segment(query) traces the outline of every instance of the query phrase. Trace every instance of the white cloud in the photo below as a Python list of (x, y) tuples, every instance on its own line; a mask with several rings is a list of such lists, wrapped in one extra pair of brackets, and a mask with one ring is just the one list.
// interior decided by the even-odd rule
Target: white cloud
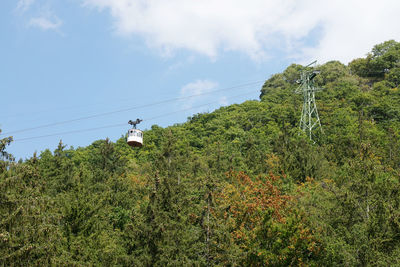
[(39, 17), (31, 18), (28, 25), (31, 27), (37, 27), (43, 30), (56, 30), (62, 25), (62, 21), (57, 17), (54, 15), (50, 18), (43, 16)]
[(400, 27), (398, 27), (398, 16), (400, 8), (400, 1), (382, 0), (377, 2), (373, 1), (353, 0), (351, 1), (340, 0), (336, 1), (326, 2), (324, 6), (320, 1), (318, 9), (322, 11), (319, 15), (323, 24), (323, 33), (316, 46), (312, 47), (306, 47), (302, 49), (303, 57), (308, 58), (314, 57), (323, 62), (329, 60), (338, 59), (346, 63), (355, 58), (365, 56), (371, 49), (374, 45), (390, 39), (394, 39), (400, 42)]
[(218, 87), (218, 83), (208, 80), (195, 80), (197, 81), (193, 82), (187, 84), (182, 87), (181, 92), (181, 97), (195, 96), (187, 99), (185, 99), (185, 103), (183, 105), (184, 108), (191, 108), (195, 102), (205, 98), (208, 97), (203, 95), (217, 88)]
[(59, 17), (55, 15), (51, 7), (51, 2), (47, 0), (18, 0), (16, 8), (17, 14), (23, 16), (23, 18), (27, 19), (27, 27), (34, 27), (39, 28), (46, 31), (49, 30), (53, 30), (57, 31), (62, 26), (63, 22)]
[(17, 4), (17, 10), (23, 12), (27, 11), (32, 5), (33, 4), (35, 0), (19, 0)]
[[(82, 0), (85, 6), (109, 11), (114, 20), (114, 30), (123, 36), (138, 35), (143, 37), (149, 46), (167, 53), (180, 49), (184, 49), (197, 52), (215, 59), (221, 51), (239, 51), (247, 54), (254, 59), (259, 60), (264, 59), (272, 53), (281, 52), (288, 56), (307, 61), (312, 58), (316, 58), (322, 61), (337, 59), (347, 62), (353, 58), (363, 56), (371, 49), (373, 45), (389, 39), (400, 39), (400, 27), (398, 27), (398, 13), (400, 9), (400, 0), (383, 0), (379, 1), (365, 0), (342, 0), (328, 1), (306, 0), (216, 0), (189, 1), (185, 0)], [(317, 31), (316, 39), (310, 44), (309, 37)]]

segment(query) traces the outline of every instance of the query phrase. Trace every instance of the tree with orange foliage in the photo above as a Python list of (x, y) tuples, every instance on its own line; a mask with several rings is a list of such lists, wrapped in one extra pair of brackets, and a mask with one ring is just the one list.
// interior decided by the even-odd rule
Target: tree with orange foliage
[(251, 265), (285, 265), (306, 263), (318, 256), (319, 249), (316, 241), (311, 232), (305, 225), (301, 214), (292, 208), (295, 200), (292, 196), (284, 194), (280, 189), (282, 181), (280, 177), (273, 174), (252, 178), (241, 172), (231, 172), (227, 174), (229, 180), (215, 196), (218, 209), (214, 210), (214, 215), (224, 220), (230, 234), (230, 246), (234, 245), (237, 252), (238, 264)]

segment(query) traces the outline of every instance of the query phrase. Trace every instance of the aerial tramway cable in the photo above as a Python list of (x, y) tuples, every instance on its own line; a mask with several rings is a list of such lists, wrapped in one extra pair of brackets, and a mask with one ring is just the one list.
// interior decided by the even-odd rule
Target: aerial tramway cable
[(90, 119), (119, 113), (137, 109), (149, 107), (162, 104), (186, 99), (204, 95), (211, 94), (228, 90), (254, 85), (265, 81), (260, 80), (259, 81), (255, 81), (239, 85), (212, 91), (192, 95), (183, 97), (178, 97), (165, 100), (157, 102), (146, 104), (139, 106), (126, 108), (113, 111), (96, 114), (82, 117), (63, 121), (51, 123), (43, 125), (22, 129), (12, 131), (3, 133), (0, 133), (0, 136), (11, 135), (17, 133), (35, 130), (43, 128), (46, 128), (59, 125), (66, 124), (78, 121)]
[[(15, 142), (19, 142), (49, 137), (62, 135), (73, 134), (77, 133), (93, 131), (102, 129), (118, 127), (125, 126), (127, 122), (123, 123), (115, 124), (102, 126), (100, 127), (90, 128), (79, 130), (75, 130), (44, 135), (17, 139), (12, 141)], [(142, 120), (145, 121), (145, 122), (168, 116), (190, 110), (210, 105), (211, 104), (218, 103), (219, 101), (218, 99), (217, 101), (213, 101), (208, 103), (199, 105), (184, 109), (179, 110), (148, 118)], [(249, 92), (238, 95), (237, 95), (225, 98), (229, 99), (247, 95), (254, 93), (255, 92), (254, 90)], [(258, 89), (257, 92), (259, 91)]]

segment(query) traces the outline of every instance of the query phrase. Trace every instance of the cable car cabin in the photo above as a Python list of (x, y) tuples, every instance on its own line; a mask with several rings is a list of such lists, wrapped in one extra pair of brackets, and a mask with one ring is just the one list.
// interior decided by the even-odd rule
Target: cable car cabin
[(142, 147), (143, 143), (143, 133), (141, 130), (135, 129), (130, 129), (128, 132), (127, 141), (128, 145), (132, 146), (133, 147)]

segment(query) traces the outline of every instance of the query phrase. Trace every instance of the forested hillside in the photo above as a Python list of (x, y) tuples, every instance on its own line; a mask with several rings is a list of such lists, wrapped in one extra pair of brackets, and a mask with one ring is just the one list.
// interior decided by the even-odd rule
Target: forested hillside
[(6, 151), (11, 138), (0, 140), (0, 266), (89, 266), (93, 265), (114, 266), (289, 266), (379, 266), (400, 265), (400, 42), (388, 41), (374, 47), (365, 58), (355, 59), (347, 65), (334, 61), (318, 66), (320, 73), (314, 80), (323, 89), (315, 94), (323, 131), (312, 141), (298, 128), (303, 100), (302, 95), (294, 93), (302, 66), (293, 64), (282, 73), (273, 75), (262, 87), (259, 101), (250, 101), (221, 108), (211, 113), (194, 115), (185, 123), (163, 128), (155, 125), (144, 133), (144, 147), (132, 149), (123, 137), (114, 143), (107, 139), (94, 141), (89, 147), (73, 149), (61, 143), (55, 151), (46, 150), (23, 162), (16, 162)]

